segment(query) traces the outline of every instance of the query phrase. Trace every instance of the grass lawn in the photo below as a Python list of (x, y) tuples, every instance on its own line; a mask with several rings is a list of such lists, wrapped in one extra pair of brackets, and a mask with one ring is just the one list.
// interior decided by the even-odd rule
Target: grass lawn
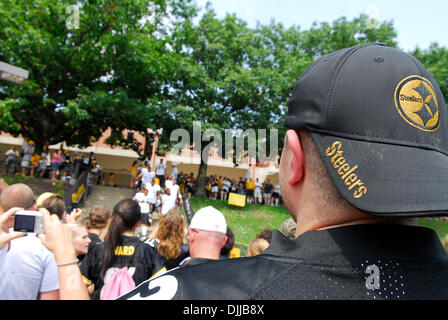
[(200, 209), (207, 206), (212, 206), (223, 213), (226, 218), (227, 223), (234, 233), (236, 242), (247, 246), (251, 240), (254, 239), (257, 234), (265, 229), (275, 229), (279, 230), (282, 223), (285, 219), (291, 217), (284, 206), (276, 207), (261, 205), (248, 204), (243, 208), (230, 206), (224, 201), (199, 198), (191, 198), (194, 211), (196, 212)]
[(421, 218), (419, 221), (419, 226), (430, 228), (436, 231), (442, 244), (444, 243), (444, 239), (448, 233), (448, 222), (442, 221), (438, 221), (434, 219), (426, 218)]

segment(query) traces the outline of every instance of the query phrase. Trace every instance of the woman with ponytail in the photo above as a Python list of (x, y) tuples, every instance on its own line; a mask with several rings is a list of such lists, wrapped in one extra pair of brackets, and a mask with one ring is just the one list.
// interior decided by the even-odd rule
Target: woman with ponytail
[(88, 285), (94, 284), (94, 290), (92, 295), (92, 299), (99, 299), (101, 295), (101, 291), (103, 287), (115, 270), (127, 267), (129, 272), (133, 279), (136, 286), (148, 279), (163, 268), (163, 262), (153, 247), (141, 241), (135, 235), (135, 231), (139, 224), (141, 217), (140, 206), (135, 200), (129, 199), (125, 199), (115, 205), (110, 222), (108, 232), (103, 243), (94, 246), (83, 260), (80, 267), (85, 283)]

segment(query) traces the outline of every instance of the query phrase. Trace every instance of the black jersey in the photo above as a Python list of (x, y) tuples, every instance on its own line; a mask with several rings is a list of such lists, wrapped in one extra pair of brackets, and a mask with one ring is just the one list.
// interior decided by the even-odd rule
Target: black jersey
[[(159, 271), (163, 269), (163, 262), (155, 249), (151, 246), (143, 242), (136, 237), (123, 236), (123, 240), (122, 245), (116, 247), (114, 256), (112, 263), (111, 268), (122, 268), (126, 266), (131, 273), (136, 285), (137, 285), (148, 279)], [(104, 285), (101, 275), (101, 265), (100, 260), (104, 244), (100, 242), (93, 246), (83, 260), (81, 261), (80, 268), (84, 281), (88, 285), (95, 284), (95, 289), (91, 299), (99, 299), (103, 285)]]
[(255, 257), (220, 260), (175, 269), (159, 277), (144, 283), (119, 299), (142, 299), (219, 300), (241, 300), (258, 299), (262, 300), (351, 299), (359, 300), (366, 299), (378, 300), (383, 299), (448, 299), (446, 287), (448, 280), (448, 257), (435, 232), (425, 228), (397, 225), (358, 225), (318, 231), (310, 231), (293, 240), (288, 239), (276, 231), (273, 232), (270, 247), (263, 253)]
[[(88, 247), (88, 251), (90, 251), (92, 247), (93, 247), (102, 242), (102, 241), (97, 235), (93, 233), (89, 233), (88, 236), (89, 237), (91, 241)], [(83, 254), (76, 257), (80, 260), (78, 261), (82, 261), (85, 257), (87, 255)]]
[(97, 234), (91, 233), (88, 234), (88, 235), (91, 240), (91, 243), (89, 245), (89, 249), (94, 246), (102, 242), (102, 241)]

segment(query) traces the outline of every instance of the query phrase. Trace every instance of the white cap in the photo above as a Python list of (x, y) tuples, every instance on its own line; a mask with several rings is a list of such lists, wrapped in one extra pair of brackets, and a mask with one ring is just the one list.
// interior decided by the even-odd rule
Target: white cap
[(225, 234), (227, 233), (227, 226), (225, 218), (223, 214), (219, 211), (211, 206), (208, 206), (197, 211), (194, 215), (190, 224), (189, 229), (197, 229), (201, 230), (219, 232)]

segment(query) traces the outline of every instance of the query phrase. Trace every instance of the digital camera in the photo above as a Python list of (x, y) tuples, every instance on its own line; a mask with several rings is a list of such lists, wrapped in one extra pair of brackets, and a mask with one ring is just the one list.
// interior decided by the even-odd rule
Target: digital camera
[(26, 232), (30, 233), (43, 234), (44, 232), (44, 224), (42, 214), (40, 211), (29, 211), (25, 210), (23, 211), (19, 211), (14, 214), (14, 231)]

